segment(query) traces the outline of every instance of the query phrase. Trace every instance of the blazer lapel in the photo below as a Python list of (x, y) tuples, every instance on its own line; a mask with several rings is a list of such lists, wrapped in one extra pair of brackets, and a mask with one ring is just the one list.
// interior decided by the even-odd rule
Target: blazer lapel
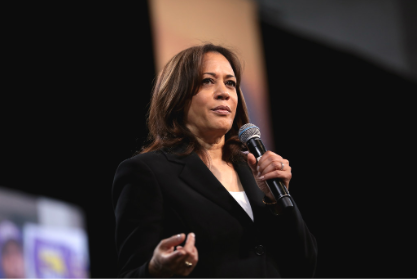
[(259, 215), (263, 215), (262, 209), (266, 207), (263, 205), (262, 200), (264, 195), (263, 192), (259, 189), (250, 169), (246, 162), (234, 165), (235, 169), (239, 176), (245, 192), (247, 196), (251, 206), (253, 213), (254, 218), (254, 222), (256, 222)]
[(221, 183), (217, 179), (203, 162), (197, 154), (193, 152), (192, 154), (184, 157), (179, 157), (170, 153), (166, 153), (169, 160), (185, 164), (179, 176), (183, 180), (191, 187), (211, 201), (224, 209), (239, 220), (244, 224), (252, 224), (253, 222), (246, 212), (242, 208), (238, 203), (229, 193)]

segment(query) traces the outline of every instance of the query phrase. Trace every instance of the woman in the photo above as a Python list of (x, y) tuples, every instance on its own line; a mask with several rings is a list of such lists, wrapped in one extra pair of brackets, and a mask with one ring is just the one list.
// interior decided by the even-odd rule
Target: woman
[(150, 107), (148, 123), (151, 143), (138, 155), (126, 160), (119, 165), (114, 180), (112, 196), (116, 220), (116, 242), (119, 264), (119, 277), (159, 277), (181, 276), (213, 278), (218, 277), (258, 278), (263, 277), (312, 277), (316, 266), (316, 241), (307, 228), (297, 208), (290, 212), (281, 214), (275, 199), (266, 186), (265, 179), (280, 178), (288, 188), (291, 174), (290, 162), (269, 150), (257, 163), (254, 155), (242, 152), (246, 149), (239, 141), (237, 135), (239, 128), (248, 121), (246, 105), (240, 88), (241, 76), (241, 65), (235, 54), (228, 49), (210, 44), (185, 49), (170, 60), (159, 75), (154, 88)]

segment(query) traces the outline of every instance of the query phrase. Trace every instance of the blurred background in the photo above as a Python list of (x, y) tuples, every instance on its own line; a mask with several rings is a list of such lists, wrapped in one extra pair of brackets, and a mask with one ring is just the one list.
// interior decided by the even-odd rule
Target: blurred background
[(143, 145), (147, 135), (146, 116), (155, 75), (172, 55), (189, 46), (209, 41), (230, 47), (237, 52), (245, 64), (243, 89), (250, 111), (251, 121), (259, 125), (268, 147), (291, 161), (293, 177), (290, 189), (308, 226), (317, 239), (319, 250), (316, 278), (417, 278), (417, 48), (417, 2), (410, 0), (291, 0), (216, 0), (138, 1), (135, 5), (108, 3), (92, 4), (22, 3), (1, 5), (2, 35), (2, 84), (0, 102), (0, 232), (1, 259), (0, 277), (4, 277), (14, 261), (14, 275), (20, 278), (113, 278), (117, 276), (114, 237), (114, 218), (110, 195), (114, 173), (119, 163), (130, 156)]

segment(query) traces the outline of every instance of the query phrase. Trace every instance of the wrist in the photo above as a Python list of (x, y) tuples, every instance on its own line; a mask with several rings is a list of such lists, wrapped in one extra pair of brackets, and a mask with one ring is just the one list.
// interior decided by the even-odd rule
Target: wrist
[(263, 199), (263, 203), (264, 203), (272, 214), (276, 216), (280, 215), (282, 211), (282, 207), (278, 204), (275, 198), (270, 198), (270, 196), (265, 195)]
[(263, 203), (267, 205), (270, 205), (277, 204), (277, 202), (273, 195), (271, 193), (267, 195), (266, 193), (263, 199)]
[(167, 278), (172, 276), (173, 274), (168, 271), (164, 271), (164, 270), (161, 265), (156, 265), (154, 261), (154, 259), (152, 259), (149, 263), (148, 267), (149, 273), (152, 277), (157, 278)]

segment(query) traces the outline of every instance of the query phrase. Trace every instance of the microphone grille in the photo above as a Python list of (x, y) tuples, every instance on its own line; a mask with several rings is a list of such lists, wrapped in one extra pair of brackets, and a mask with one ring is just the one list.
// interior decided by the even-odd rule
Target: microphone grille
[(248, 123), (244, 125), (239, 129), (238, 136), (241, 142), (245, 144), (251, 138), (256, 137), (261, 138), (261, 133), (259, 128), (253, 124), (249, 123)]

